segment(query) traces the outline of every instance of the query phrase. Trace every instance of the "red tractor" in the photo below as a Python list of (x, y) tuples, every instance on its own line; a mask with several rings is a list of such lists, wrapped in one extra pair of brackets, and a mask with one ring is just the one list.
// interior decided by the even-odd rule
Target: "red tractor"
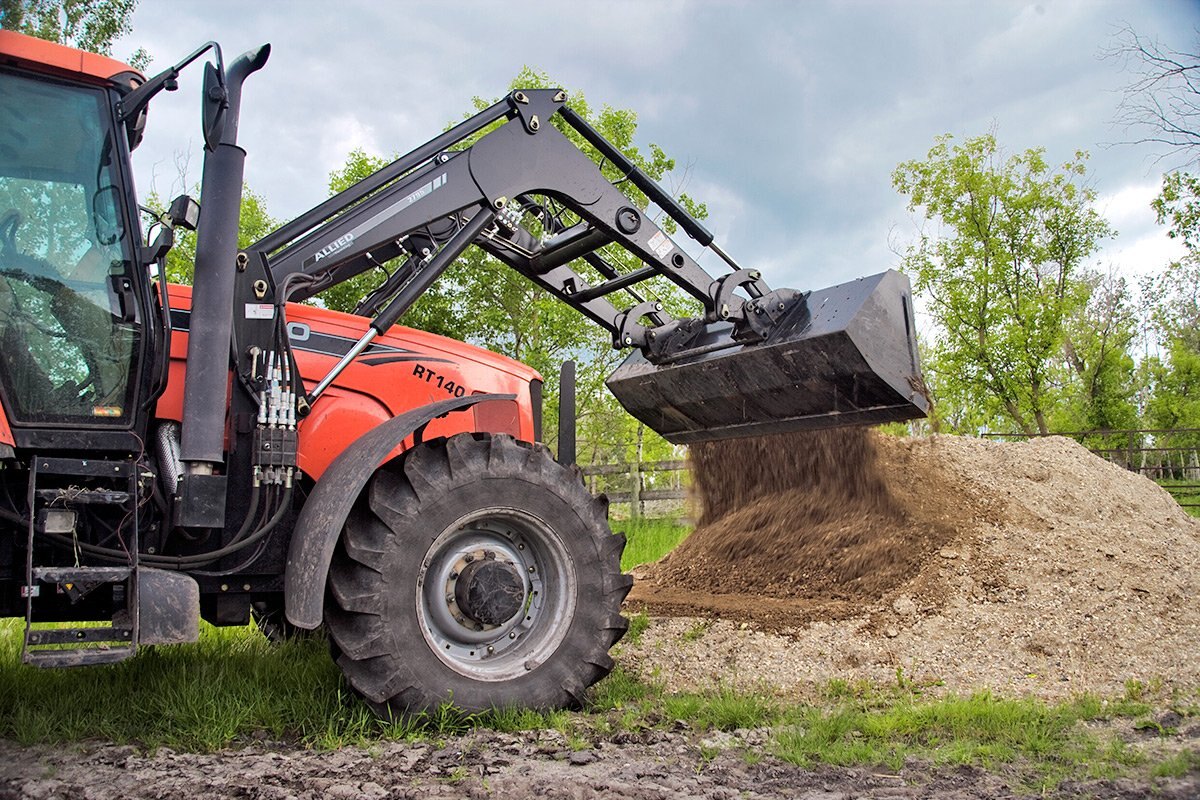
[[(236, 145), (243, 82), (268, 61), (267, 45), (226, 64), (212, 42), (150, 80), (114, 60), (0, 30), (0, 615), (25, 617), (23, 660), (44, 667), (116, 662), (145, 645), (194, 641), (201, 617), (216, 625), (245, 624), (252, 614), (279, 631), (326, 628), (336, 659), (353, 688), (382, 713), (428, 710), (448, 701), (465, 710), (517, 705), (544, 708), (572, 705), (613, 665), (607, 652), (627, 628), (619, 607), (632, 582), (619, 568), (624, 540), (608, 530), (605, 501), (586, 492), (573, 465), (573, 421), (565, 413), (558, 461), (540, 442), (541, 378), (524, 365), (473, 346), (397, 325), (405, 312), (469, 246), (479, 247), (610, 332), (615, 346), (631, 352), (607, 383), (626, 409), (675, 443), (909, 418), (924, 413), (908, 282), (894, 271), (812, 293), (769, 288), (757, 271), (738, 266), (681, 206), (568, 106), (561, 90), (519, 90), (242, 250), (236, 244), (245, 152)], [(149, 101), (204, 55), (202, 205), (180, 196), (145, 236), (131, 180), (130, 153), (142, 138)], [(562, 131), (572, 129), (683, 231), (726, 261), (731, 271), (714, 278), (701, 268)], [(385, 276), (350, 316), (301, 303), (333, 285), (386, 264)], [(169, 286), (161, 278), (176, 226), (197, 230), (194, 287)], [(645, 291), (651, 281), (670, 282), (695, 304), (695, 317), (674, 317)]]

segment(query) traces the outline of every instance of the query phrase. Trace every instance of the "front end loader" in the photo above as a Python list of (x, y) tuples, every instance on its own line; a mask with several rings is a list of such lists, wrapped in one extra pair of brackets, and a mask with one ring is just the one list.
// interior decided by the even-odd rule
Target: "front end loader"
[[(151, 79), (109, 59), (0, 30), (0, 616), (24, 616), (23, 659), (43, 667), (117, 662), (148, 645), (194, 641), (201, 618), (218, 625), (258, 623), (279, 636), (323, 627), (349, 684), (380, 714), (427, 711), (447, 702), (470, 712), (498, 706), (573, 706), (613, 666), (608, 651), (627, 628), (619, 607), (632, 582), (619, 568), (624, 539), (608, 530), (605, 501), (587, 493), (568, 457), (560, 464), (540, 442), (541, 377), (524, 365), (478, 348), (399, 325), (405, 313), (470, 246), (482, 250), (604, 329), (627, 356), (607, 385), (628, 411), (675, 443), (914, 418), (925, 413), (909, 284), (893, 271), (818, 291), (771, 288), (757, 270), (738, 265), (685, 209), (570, 107), (562, 90), (518, 90), (245, 248), (236, 243), (245, 153), (236, 143), (244, 84), (269, 60), (269, 45), (227, 63), (211, 41)], [(129, 156), (145, 133), (148, 104), (195, 61), (204, 68), (202, 204), (182, 195), (143, 234)], [(304, 302), (370, 269), (385, 275), (349, 315)], [(179, 228), (197, 231), (193, 287), (165, 282), (165, 257)], [(712, 276), (670, 237), (652, 206), (729, 268)]]

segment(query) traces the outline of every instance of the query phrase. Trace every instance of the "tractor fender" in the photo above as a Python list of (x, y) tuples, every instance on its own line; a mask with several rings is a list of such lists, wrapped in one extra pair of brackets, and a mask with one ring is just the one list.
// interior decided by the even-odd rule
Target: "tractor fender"
[(363, 488), (387, 455), (415, 431), (436, 418), (455, 411), (463, 410), (482, 402), (515, 399), (514, 394), (483, 394), (439, 401), (403, 413), (366, 432), (345, 449), (328, 467), (301, 509), (290, 541), (284, 583), (286, 616), (289, 622), (302, 629), (315, 629), (322, 621), (326, 579), (332, 556), (346, 519)]

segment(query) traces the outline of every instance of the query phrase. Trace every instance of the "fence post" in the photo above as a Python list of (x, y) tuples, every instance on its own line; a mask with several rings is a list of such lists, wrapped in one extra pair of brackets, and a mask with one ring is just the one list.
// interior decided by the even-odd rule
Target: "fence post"
[(631, 504), (630, 515), (632, 519), (640, 519), (643, 511), (641, 497), (643, 486), (643, 475), (642, 468), (644, 433), (644, 424), (639, 422), (637, 432), (636, 456), (632, 471)]

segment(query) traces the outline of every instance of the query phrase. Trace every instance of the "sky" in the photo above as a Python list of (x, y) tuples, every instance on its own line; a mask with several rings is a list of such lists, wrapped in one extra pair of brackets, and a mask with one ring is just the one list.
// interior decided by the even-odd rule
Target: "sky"
[[(1105, 0), (850, 2), (525, 1), (492, 2), (207, 0), (203, 3), (142, 0), (133, 17), (133, 31), (113, 47), (118, 58), (142, 46), (155, 58), (147, 72), (157, 72), (211, 38), (221, 43), (227, 61), (264, 41), (272, 44), (271, 60), (245, 85), (239, 142), (247, 151), (246, 180), (276, 219), (290, 219), (328, 197), (328, 177), (355, 147), (377, 156), (408, 152), (472, 110), (472, 97), (498, 98), (524, 65), (536, 68), (593, 105), (632, 109), (638, 116), (637, 144), (656, 143), (678, 162), (678, 174), (668, 181), (709, 206), (708, 226), (721, 246), (744, 267), (761, 269), (769, 285), (813, 289), (897, 267), (919, 224), (890, 182), (897, 163), (924, 157), (940, 133), (961, 139), (994, 131), (1008, 153), (1044, 146), (1048, 161), (1060, 165), (1081, 149), (1091, 152), (1089, 182), (1098, 194), (1097, 206), (1117, 231), (1089, 265), (1134, 277), (1159, 269), (1179, 253), (1148, 207), (1170, 162), (1150, 147), (1118, 144), (1132, 137), (1114, 123), (1122, 88), (1133, 79), (1118, 59), (1102, 57), (1123, 25), (1172, 49), (1200, 52), (1200, 1), (1116, 2)], [(185, 71), (179, 91), (154, 99), (146, 139), (134, 156), (139, 191), (169, 198), (200, 178), (200, 68)], [(704, 253), (699, 262), (713, 273), (724, 270), (716, 254)]]

